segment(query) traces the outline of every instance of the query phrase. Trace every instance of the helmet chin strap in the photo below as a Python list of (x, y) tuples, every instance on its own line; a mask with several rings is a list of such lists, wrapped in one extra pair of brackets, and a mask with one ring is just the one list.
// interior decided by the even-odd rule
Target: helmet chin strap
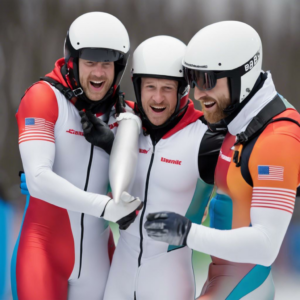
[(226, 107), (223, 111), (226, 116), (228, 116), (232, 114), (238, 107), (240, 103), (234, 103), (236, 104), (231, 104)]
[(228, 85), (230, 97), (231, 102), (229, 106), (226, 107), (223, 111), (226, 116), (228, 116), (232, 114), (238, 107), (240, 103), (241, 82), (241, 77), (228, 77)]
[(95, 101), (90, 100), (84, 93), (77, 97), (77, 102), (76, 100), (75, 106), (76, 108), (87, 109), (91, 111), (93, 113), (97, 113), (101, 112), (104, 113), (110, 110), (116, 103), (116, 101), (112, 101), (114, 89), (113, 85), (101, 100)]

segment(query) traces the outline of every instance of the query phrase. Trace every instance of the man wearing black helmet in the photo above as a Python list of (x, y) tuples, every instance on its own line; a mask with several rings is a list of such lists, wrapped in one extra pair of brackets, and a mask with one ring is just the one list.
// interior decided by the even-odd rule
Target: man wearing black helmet
[(211, 255), (212, 259), (209, 269), (207, 281), (203, 287), (199, 300), (274, 299), (275, 293), (271, 267), (279, 251), (293, 213), (297, 186), (300, 182), (300, 115), (284, 98), (277, 93), (271, 74), (262, 70), (262, 45), (258, 33), (249, 25), (235, 21), (224, 21), (207, 26), (198, 32), (189, 43), (183, 61), (186, 79), (194, 89), (195, 99), (200, 101), (205, 116), (212, 131), (228, 128), (219, 156), (215, 174), (215, 182), (219, 194), (210, 202), (210, 228), (196, 224), (181, 215), (168, 211), (149, 214), (145, 225), (148, 235), (155, 240), (169, 244), (188, 247)]
[[(126, 66), (129, 50), (129, 39), (126, 29), (118, 19), (106, 13), (95, 12), (82, 15), (72, 23), (66, 37), (64, 57), (56, 62), (54, 70), (29, 88), (22, 99), (16, 116), (19, 128), (19, 146), (30, 195), (27, 201), (22, 227), (16, 245), (12, 261), (12, 287), (14, 299), (48, 300), (85, 299), (102, 299), (110, 265), (109, 257), (114, 246), (107, 221), (117, 222), (122, 229), (126, 229), (136, 216), (135, 212), (141, 204), (140, 200), (123, 192), (119, 205), (106, 195), (108, 186), (108, 162), (115, 131), (118, 124), (114, 116), (124, 111), (123, 97), (119, 91), (119, 84)], [(92, 130), (85, 123), (86, 118), (103, 125), (96, 140), (88, 138)], [(104, 140), (103, 150), (93, 144), (102, 145)], [(84, 138), (83, 133), (92, 144), (88, 143)], [(84, 134), (82, 130), (81, 120), (83, 124)]]

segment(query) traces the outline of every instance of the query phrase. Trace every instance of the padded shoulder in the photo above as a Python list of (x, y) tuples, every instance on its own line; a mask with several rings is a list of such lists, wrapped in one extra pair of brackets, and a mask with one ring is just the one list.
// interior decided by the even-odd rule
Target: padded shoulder
[(53, 123), (57, 122), (58, 114), (58, 105), (55, 93), (50, 86), (46, 83), (40, 81), (30, 87), (25, 93), (22, 99), (16, 116), (18, 120), (24, 118), (29, 117), (42, 118)]

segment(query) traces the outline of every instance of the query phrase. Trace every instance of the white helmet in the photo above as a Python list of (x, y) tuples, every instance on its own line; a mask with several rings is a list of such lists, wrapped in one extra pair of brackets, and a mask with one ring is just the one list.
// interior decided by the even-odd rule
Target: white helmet
[(163, 127), (167, 125), (185, 110), (188, 104), (188, 98), (189, 86), (185, 79), (183, 74), (182, 59), (186, 50), (186, 45), (176, 38), (168, 36), (156, 36), (146, 40), (139, 45), (133, 54), (133, 63), (131, 73), (137, 102), (137, 106), (142, 118), (148, 120), (143, 110), (141, 100), (141, 77), (164, 78), (178, 81), (178, 95), (177, 104), (174, 112), (170, 118), (162, 125), (159, 127)]
[(187, 50), (182, 61), (184, 68), (185, 77), (192, 87), (196, 85), (201, 90), (211, 90), (216, 84), (218, 78), (228, 77), (228, 81), (231, 98), (231, 109), (234, 110), (249, 94), (253, 88), (262, 70), (262, 45), (261, 40), (257, 32), (250, 26), (244, 23), (236, 21), (223, 21), (207, 26), (202, 29), (192, 38), (187, 47)]
[(93, 61), (100, 61), (104, 62), (113, 61), (115, 65), (115, 74), (112, 88), (106, 93), (110, 95), (115, 91), (119, 84), (126, 67), (129, 54), (130, 45), (129, 38), (127, 31), (123, 24), (115, 16), (102, 12), (92, 12), (81, 15), (73, 21), (67, 33), (64, 48), (64, 56), (67, 67), (67, 75), (68, 75), (73, 89), (79, 89), (81, 94), (84, 94), (80, 86), (78, 64), (78, 58), (81, 58)]

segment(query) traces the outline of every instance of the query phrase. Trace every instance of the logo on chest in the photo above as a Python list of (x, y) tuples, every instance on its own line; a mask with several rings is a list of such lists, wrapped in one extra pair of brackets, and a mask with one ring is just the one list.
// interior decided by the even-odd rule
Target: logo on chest
[(83, 132), (77, 131), (73, 129), (69, 129), (69, 130), (65, 132), (75, 135), (83, 136), (84, 135)]
[(139, 152), (140, 153), (146, 154), (150, 151), (150, 147), (148, 150), (144, 149), (141, 149), (140, 147)]
[(182, 161), (178, 160), (173, 160), (162, 157), (161, 158), (161, 162), (163, 162), (176, 165), (181, 165)]

